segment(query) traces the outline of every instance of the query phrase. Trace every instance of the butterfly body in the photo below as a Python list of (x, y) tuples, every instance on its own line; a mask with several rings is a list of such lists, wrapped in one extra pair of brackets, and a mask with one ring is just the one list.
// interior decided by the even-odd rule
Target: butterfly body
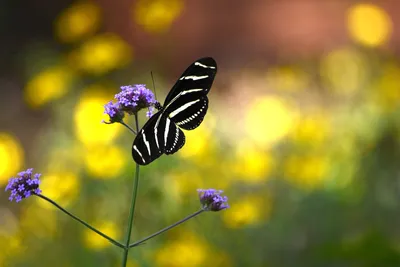
[(207, 95), (211, 87), (217, 71), (217, 65), (213, 58), (207, 57), (198, 60), (191, 64), (181, 76), (172, 88), (165, 100), (163, 107), (159, 103), (155, 105), (158, 112), (152, 116), (138, 133), (134, 141), (132, 148), (132, 154), (134, 161), (141, 165), (147, 165), (159, 157), (164, 153), (168, 155), (177, 152), (185, 143), (185, 136), (181, 128), (185, 130), (191, 130), (197, 128), (203, 120), (208, 108), (208, 100)]

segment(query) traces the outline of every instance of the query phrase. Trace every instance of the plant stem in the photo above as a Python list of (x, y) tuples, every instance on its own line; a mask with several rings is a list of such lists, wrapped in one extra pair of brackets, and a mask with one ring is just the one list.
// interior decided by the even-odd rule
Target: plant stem
[[(136, 131), (130, 127), (130, 126), (125, 123), (126, 122), (121, 121), (120, 123), (130, 130), (132, 133), (136, 135), (138, 130), (138, 128)], [(137, 118), (137, 116), (135, 113), (135, 118)]]
[(129, 249), (130, 248), (137, 246), (150, 239), (176, 226), (198, 215), (204, 211), (205, 210), (201, 209), (193, 214), (188, 216), (185, 218), (167, 227), (162, 229), (155, 233), (143, 239), (133, 243), (129, 245)]
[(125, 248), (125, 246), (117, 241), (106, 235), (93, 227), (87, 223), (69, 212), (63, 208), (58, 204), (52, 200), (43, 195), (39, 194), (34, 194), (37, 196), (47, 201), (52, 204), (59, 209), (71, 217), (85, 226), (91, 230), (95, 232), (109, 241), (113, 244), (119, 247), (124, 248)]
[[(136, 169), (134, 181), (134, 185), (132, 195), (130, 212), (128, 220), (128, 225), (126, 237), (126, 244), (124, 248), (124, 251), (122, 263), (122, 267), (126, 267), (129, 249), (129, 246), (131, 235), (132, 230), (134, 213), (139, 182), (139, 166), (136, 162)], [(139, 129), (139, 123), (137, 114), (135, 112), (135, 114), (136, 133)]]

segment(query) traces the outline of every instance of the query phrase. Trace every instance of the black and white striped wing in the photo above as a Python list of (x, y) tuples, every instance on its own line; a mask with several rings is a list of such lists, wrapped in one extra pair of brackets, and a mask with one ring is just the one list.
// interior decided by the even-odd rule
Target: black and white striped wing
[(179, 150), (185, 144), (185, 134), (161, 111), (152, 116), (138, 133), (134, 141), (132, 148), (132, 154), (134, 161), (141, 165), (146, 165), (158, 158), (164, 153), (167, 154), (172, 154)]
[(217, 70), (217, 64), (213, 58), (208, 57), (206, 58), (201, 58), (190, 65), (185, 71), (173, 87), (167, 96), (164, 105), (164, 111), (175, 124), (186, 130), (191, 130), (199, 126), (203, 120), (208, 108), (208, 100), (207, 95), (213, 83)]
[(185, 136), (181, 129), (179, 129), (167, 116), (166, 121), (165, 130), (164, 134), (165, 144), (165, 154), (170, 155), (168, 154), (173, 154), (179, 150), (181, 148), (182, 148), (185, 143)]
[(135, 161), (141, 165), (147, 165), (159, 157), (163, 154), (172, 154), (178, 151), (185, 143), (185, 136), (180, 128), (190, 130), (199, 126), (203, 120), (208, 108), (208, 100), (207, 95), (210, 89), (217, 71), (217, 66), (215, 60), (209, 57), (200, 59), (191, 64), (182, 75), (173, 87), (167, 96), (163, 108), (157, 113), (152, 116), (137, 134), (132, 147), (132, 155)]
[(151, 117), (137, 134), (137, 135), (132, 146), (132, 156), (135, 161), (136, 162), (141, 165), (146, 165), (153, 161), (159, 157), (164, 153), (164, 142), (160, 142), (164, 133), (165, 123), (165, 119), (161, 111)]

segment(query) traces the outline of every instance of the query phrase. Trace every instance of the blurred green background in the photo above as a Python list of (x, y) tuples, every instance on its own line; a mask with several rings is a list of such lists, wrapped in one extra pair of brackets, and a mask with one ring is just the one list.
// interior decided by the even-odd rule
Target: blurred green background
[[(153, 88), (150, 71), (154, 73), (157, 97), (161, 102), (183, 70), (198, 57), (211, 56), (217, 60), (219, 71), (209, 96), (210, 108), (204, 122), (195, 131), (186, 131), (187, 141), (183, 149), (173, 156), (163, 156), (150, 165), (142, 168), (133, 239), (138, 240), (199, 209), (196, 188), (216, 188), (225, 190), (232, 208), (218, 213), (205, 213), (131, 251), (129, 266), (181, 267), (196, 266), (339, 267), (400, 266), (400, 168), (398, 162), (400, 154), (400, 64), (399, 60), (400, 28), (400, 1), (327, 1), (309, 0), (229, 1), (149, 0), (93, 1), (8, 0), (0, 2), (0, 178), (2, 188), (18, 171), (31, 167), (42, 174), (42, 193), (119, 241), (124, 240), (134, 169), (131, 153), (132, 135), (120, 125), (102, 125), (104, 104), (113, 98), (121, 85), (143, 83)], [(119, 266), (122, 252), (40, 199), (31, 197), (18, 204), (10, 203), (4, 190), (0, 190), (0, 266)]]

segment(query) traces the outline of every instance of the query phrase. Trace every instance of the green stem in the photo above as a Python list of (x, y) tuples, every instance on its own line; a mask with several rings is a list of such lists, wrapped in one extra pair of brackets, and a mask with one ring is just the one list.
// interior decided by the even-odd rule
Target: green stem
[(52, 204), (59, 209), (71, 217), (85, 226), (96, 233), (103, 237), (109, 241), (113, 244), (117, 246), (125, 249), (125, 246), (117, 241), (106, 235), (93, 227), (87, 223), (69, 212), (63, 208), (58, 204), (52, 200), (43, 195), (39, 194), (34, 194), (37, 196), (47, 201)]
[[(120, 123), (130, 130), (132, 133), (136, 135), (138, 130), (137, 128), (137, 131), (136, 131), (130, 127), (130, 126), (125, 123), (126, 122), (121, 121)], [(136, 117), (137, 117), (136, 113), (135, 116)]]
[[(126, 237), (126, 244), (124, 248), (124, 251), (122, 263), (122, 267), (126, 267), (128, 256), (130, 239), (132, 230), (134, 213), (139, 182), (139, 166), (136, 162), (136, 169), (134, 181), (134, 186), (132, 196), (130, 212), (128, 221), (128, 225)], [(139, 129), (139, 123), (137, 114), (135, 114), (136, 133)]]
[(150, 239), (176, 226), (198, 215), (204, 211), (205, 210), (201, 209), (193, 214), (188, 216), (185, 218), (167, 227), (162, 229), (155, 233), (145, 238), (133, 243), (129, 245), (129, 249), (130, 248), (137, 246)]

